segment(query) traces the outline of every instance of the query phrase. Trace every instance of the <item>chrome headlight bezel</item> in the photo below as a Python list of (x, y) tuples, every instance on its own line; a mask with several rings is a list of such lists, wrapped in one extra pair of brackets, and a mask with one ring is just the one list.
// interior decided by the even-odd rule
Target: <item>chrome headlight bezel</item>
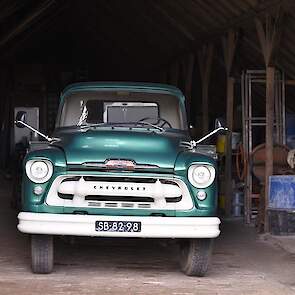
[[(33, 160), (30, 160), (26, 162), (25, 167), (27, 177), (33, 182), (36, 183), (44, 183), (46, 182), (52, 177), (53, 173), (53, 165), (51, 161), (44, 159), (37, 159)], [(37, 177), (32, 170), (32, 167), (36, 165), (38, 165), (38, 163), (47, 169), (45, 175), (42, 177)], [(46, 166), (43, 165), (45, 164)]]
[[(188, 172), (188, 179), (189, 181), (194, 187), (199, 188), (206, 188), (208, 187), (214, 182), (216, 174), (216, 170), (215, 170), (214, 166), (207, 164), (193, 164), (189, 167)], [(198, 169), (203, 169), (203, 173), (207, 173), (208, 175), (205, 179), (201, 181), (200, 178), (198, 181), (198, 177), (196, 174)]]

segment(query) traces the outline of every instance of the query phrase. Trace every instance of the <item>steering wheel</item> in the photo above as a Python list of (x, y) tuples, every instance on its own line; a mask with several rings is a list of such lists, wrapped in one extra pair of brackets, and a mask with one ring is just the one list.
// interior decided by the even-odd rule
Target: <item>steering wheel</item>
[(167, 128), (172, 128), (172, 124), (171, 126), (170, 122), (163, 118), (157, 117), (158, 118), (154, 117), (146, 117), (141, 119), (136, 122), (137, 123), (143, 122), (151, 120), (155, 120), (155, 122), (148, 122), (160, 127), (161, 128), (162, 128), (166, 125), (169, 127)]

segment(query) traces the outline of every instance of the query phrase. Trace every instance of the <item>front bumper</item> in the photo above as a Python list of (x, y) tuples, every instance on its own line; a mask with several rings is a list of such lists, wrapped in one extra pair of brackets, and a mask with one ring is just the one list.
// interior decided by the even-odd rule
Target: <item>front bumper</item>
[[(140, 216), (116, 216), (94, 215), (55, 214), (43, 213), (20, 212), (18, 216), (19, 222), (17, 229), (23, 233), (36, 234), (65, 235), (79, 236), (116, 237), (130, 237), (153, 238), (214, 238), (220, 235), (219, 225), (221, 221), (216, 217), (162, 217)], [(95, 222), (98, 221), (136, 221), (141, 222), (142, 226), (141, 232), (100, 232), (95, 230)]]

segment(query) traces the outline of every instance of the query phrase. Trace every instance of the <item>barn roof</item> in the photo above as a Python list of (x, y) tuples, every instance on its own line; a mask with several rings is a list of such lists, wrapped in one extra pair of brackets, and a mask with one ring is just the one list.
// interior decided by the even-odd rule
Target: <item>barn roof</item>
[(2, 61), (19, 56), (29, 56), (34, 54), (35, 58), (40, 56), (50, 61), (50, 57), (57, 54), (65, 60), (71, 59), (86, 60), (94, 57), (97, 52), (104, 58), (115, 59), (117, 63), (139, 65), (145, 68), (158, 68), (165, 65), (189, 52), (196, 52), (204, 42), (215, 42), (217, 46), (221, 46), (220, 37), (230, 29), (238, 30), (241, 36), (239, 45), (241, 50), (239, 54), (240, 63), (255, 67), (264, 63), (255, 27), (254, 18), (263, 18), (266, 12), (276, 14), (281, 8), (284, 12), (282, 39), (277, 65), (285, 70), (290, 77), (295, 78), (295, 59), (293, 55), (295, 48), (295, 11), (292, 1), (274, 0), (172, 0), (125, 0), (90, 0), (86, 1), (72, 0), (45, 0), (41, 1), (31, 0), (24, 1), (10, 0), (1, 0), (0, 5), (0, 14), (1, 32), (0, 45)]
[[(177, 59), (181, 64), (188, 54), (197, 55), (204, 44), (212, 43), (215, 47), (213, 79), (218, 80), (219, 84), (216, 96), (224, 90), (225, 81), (219, 79), (219, 73), (224, 73), (224, 62), (222, 40), (229, 30), (234, 30), (239, 36), (232, 75), (239, 78), (243, 69), (265, 69), (265, 64), (254, 20), (260, 19), (264, 25), (266, 15), (270, 15), (274, 20), (279, 19), (280, 43), (274, 64), (285, 72), (287, 79), (295, 79), (295, 3), (291, 0), (130, 0), (44, 0), (40, 1), (34, 0), (19, 1), (15, 0), (0, 0), (0, 63), (8, 63), (87, 64), (104, 73), (103, 77), (95, 77), (102, 80), (123, 80), (151, 81), (145, 77), (171, 68)], [(216, 108), (222, 103), (217, 98)]]

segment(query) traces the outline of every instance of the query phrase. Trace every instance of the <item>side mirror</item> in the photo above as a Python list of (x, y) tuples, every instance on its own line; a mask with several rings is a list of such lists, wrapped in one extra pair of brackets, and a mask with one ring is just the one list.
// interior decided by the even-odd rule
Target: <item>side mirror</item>
[(216, 118), (218, 119), (215, 119), (215, 129), (217, 129), (221, 127), (224, 127), (225, 125), (225, 124), (224, 120), (220, 119)]
[(26, 126), (20, 122), (22, 122), (26, 124), (26, 120), (27, 114), (25, 111), (18, 111), (15, 118), (15, 125), (19, 128), (23, 128)]
[(195, 146), (200, 143), (204, 141), (208, 138), (217, 133), (222, 132), (227, 132), (229, 131), (227, 127), (223, 127), (222, 121), (217, 119), (215, 121), (215, 129), (213, 131), (199, 139), (200, 140), (194, 141), (192, 141), (192, 144)]
[(20, 111), (16, 114), (15, 121), (15, 125), (19, 128), (23, 128), (25, 127), (29, 129), (35, 133), (36, 133), (50, 142), (54, 140), (60, 140), (56, 138), (51, 138), (48, 136), (42, 133), (33, 127), (28, 124), (27, 125), (26, 119), (27, 113), (24, 111)]

